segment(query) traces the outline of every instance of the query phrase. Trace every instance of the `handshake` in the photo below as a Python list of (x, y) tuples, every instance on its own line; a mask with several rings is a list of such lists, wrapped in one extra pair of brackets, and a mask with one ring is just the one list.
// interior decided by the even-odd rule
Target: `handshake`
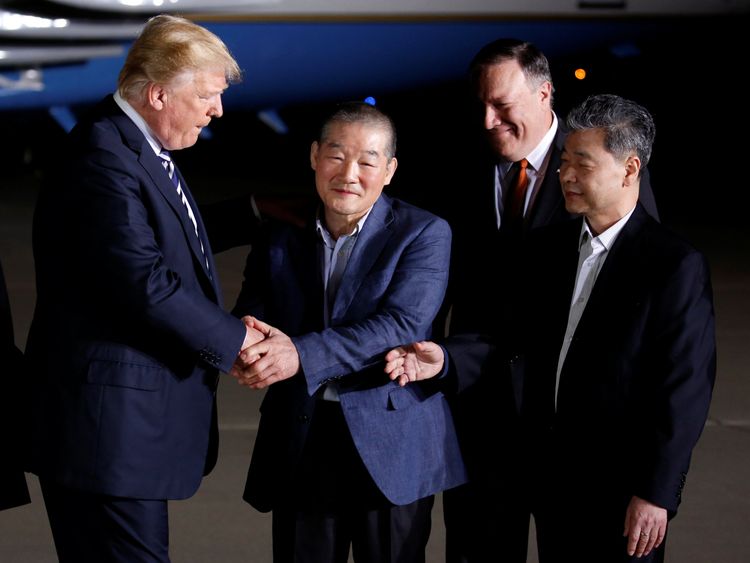
[(229, 373), (242, 385), (255, 389), (264, 389), (272, 384), (289, 378), (298, 373), (300, 366), (299, 356), (296, 348), (290, 337), (279, 330), (251, 316), (246, 316), (241, 319), (246, 327), (246, 335), (240, 352)]

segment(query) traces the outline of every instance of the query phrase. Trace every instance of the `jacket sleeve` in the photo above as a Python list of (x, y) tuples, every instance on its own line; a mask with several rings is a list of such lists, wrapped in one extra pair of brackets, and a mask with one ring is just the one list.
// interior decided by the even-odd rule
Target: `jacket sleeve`
[(716, 370), (715, 326), (712, 293), (708, 267), (704, 257), (695, 251), (685, 256), (653, 302), (652, 322), (648, 329), (651, 333), (643, 340), (648, 348), (645, 358), (649, 371), (647, 381), (655, 382), (644, 398), (644, 408), (653, 427), (652, 450), (644, 459), (651, 462), (635, 465), (643, 469), (634, 494), (666, 508), (673, 513), (677, 510), (693, 450), (707, 419)]
[[(367, 283), (386, 283), (387, 287), (372, 313), (358, 321), (292, 338), (298, 351), (309, 394), (313, 394), (320, 386), (350, 374), (355, 374), (382, 361), (385, 353), (396, 346), (429, 337), (432, 322), (441, 305), (447, 285), (450, 255), (451, 235), (449, 225), (441, 219), (434, 218), (427, 222), (402, 250), (400, 256), (393, 258), (395, 266), (387, 279), (366, 280), (360, 290), (364, 292)], [(365, 293), (363, 299), (369, 298)]]

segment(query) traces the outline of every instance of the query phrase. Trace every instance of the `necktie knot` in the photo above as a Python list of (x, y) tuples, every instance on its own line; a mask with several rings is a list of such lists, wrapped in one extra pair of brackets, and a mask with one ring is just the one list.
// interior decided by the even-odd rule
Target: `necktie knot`
[(163, 162), (162, 163), (164, 167), (167, 172), (170, 179), (174, 185), (178, 190), (180, 189), (179, 184), (179, 180), (175, 173), (174, 163), (171, 158), (170, 152), (166, 150), (162, 150), (159, 155)]

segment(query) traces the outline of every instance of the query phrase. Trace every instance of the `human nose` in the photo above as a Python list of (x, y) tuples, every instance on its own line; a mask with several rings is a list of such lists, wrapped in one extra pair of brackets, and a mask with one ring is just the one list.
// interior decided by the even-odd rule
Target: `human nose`
[(358, 176), (358, 164), (354, 161), (349, 161), (347, 160), (343, 162), (341, 173), (342, 177), (346, 183), (356, 183)]
[(496, 110), (491, 105), (485, 105), (484, 125), (487, 130), (492, 129), (496, 126), (500, 124), (501, 121)]
[(214, 100), (209, 109), (209, 116), (219, 118), (223, 115), (223, 108), (221, 99), (221, 95), (217, 95)]
[(574, 181), (575, 175), (573, 168), (569, 165), (562, 163), (559, 169), (558, 168), (559, 179), (561, 183), (570, 181)]

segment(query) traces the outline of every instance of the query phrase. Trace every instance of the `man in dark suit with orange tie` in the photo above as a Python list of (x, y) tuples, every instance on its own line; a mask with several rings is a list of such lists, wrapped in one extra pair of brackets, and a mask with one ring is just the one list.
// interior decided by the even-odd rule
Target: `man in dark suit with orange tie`
[[(651, 115), (638, 104), (612, 95), (593, 96), (572, 111), (567, 121), (569, 128), (559, 172), (567, 210), (583, 217), (533, 232), (525, 246), (513, 316), (517, 332), (489, 336), (459, 335), (447, 339), (444, 349), (433, 343), (420, 343), (394, 350), (387, 356), (390, 375), (405, 383), (441, 373), (466, 388), (482, 378), (490, 389), (501, 384), (492, 375), (491, 365), (507, 357), (522, 376), (521, 407), (526, 497), (535, 519), (540, 563), (662, 561), (668, 522), (678, 509), (693, 449), (706, 423), (716, 369), (715, 323), (709, 271), (705, 256), (650, 217), (638, 200), (641, 171), (650, 158), (655, 129)], [(486, 429), (497, 425), (492, 416), (485, 416)], [(492, 393), (488, 402), (483, 412), (491, 412)]]
[(191, 497), (216, 460), (217, 445), (215, 394), (220, 371), (228, 372), (240, 351), (258, 340), (258, 334), (223, 309), (215, 263), (201, 214), (170, 153), (194, 145), (202, 128), (222, 115), (221, 97), (229, 82), (239, 78), (239, 69), (222, 41), (207, 30), (182, 18), (160, 15), (150, 19), (131, 48), (120, 75), (118, 89), (71, 131), (59, 172), (42, 188), (34, 217), (33, 240), (38, 296), (27, 348), (35, 388), (30, 469), (38, 474), (60, 562), (169, 562), (167, 500)]

